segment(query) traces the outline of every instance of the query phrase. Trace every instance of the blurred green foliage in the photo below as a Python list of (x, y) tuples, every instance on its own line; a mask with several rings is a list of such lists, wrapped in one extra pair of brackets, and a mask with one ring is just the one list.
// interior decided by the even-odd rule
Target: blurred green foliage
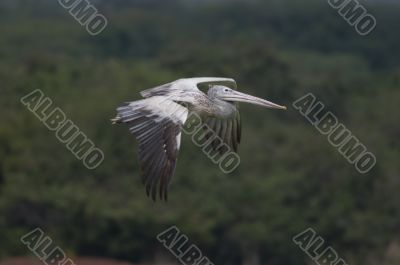
[[(292, 241), (292, 237), (311, 226), (351, 264), (386, 264), (388, 247), (400, 241), (400, 208), (399, 204), (400, 114), (398, 107), (400, 100), (400, 64), (399, 5), (378, 3), (367, 7), (377, 18), (378, 26), (368, 37), (361, 37), (324, 1), (205, 1), (92, 1), (107, 18), (109, 25), (100, 36), (90, 36), (57, 2), (58, 1), (5, 1), (0, 4), (0, 108), (2, 120), (0, 128), (0, 257), (28, 254), (28, 250), (18, 239), (32, 228), (41, 227), (67, 252), (78, 255), (102, 256), (137, 261), (151, 261), (158, 253), (164, 251), (155, 236), (170, 225), (177, 225), (216, 264), (240, 264), (246, 262), (269, 264), (309, 264), (310, 260)], [(138, 91), (180, 78), (194, 76), (225, 76), (235, 78), (241, 90), (290, 106), (295, 99), (312, 91), (377, 157), (378, 163), (371, 173), (361, 175), (292, 107), (286, 112), (271, 111), (242, 105), (243, 139), (239, 152), (242, 164), (233, 174), (224, 175), (185, 135), (168, 203), (154, 203), (146, 198), (138, 173), (136, 157), (137, 143), (124, 126), (111, 126), (109, 120), (121, 102), (139, 99)], [(67, 150), (43, 124), (20, 103), (20, 98), (36, 88), (44, 91), (93, 142), (105, 152), (105, 161), (98, 169), (90, 171)]]

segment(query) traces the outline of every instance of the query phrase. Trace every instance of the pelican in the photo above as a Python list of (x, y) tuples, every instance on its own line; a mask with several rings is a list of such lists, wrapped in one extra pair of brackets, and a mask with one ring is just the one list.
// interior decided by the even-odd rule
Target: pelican
[[(155, 201), (158, 193), (161, 200), (167, 201), (169, 183), (174, 173), (181, 141), (182, 129), (190, 113), (196, 113), (214, 132), (226, 144), (236, 152), (241, 139), (241, 128), (239, 112), (236, 103), (241, 102), (248, 103), (267, 108), (286, 110), (285, 107), (260, 98), (245, 94), (237, 91), (237, 85), (235, 80), (229, 78), (207, 77), (200, 78), (188, 78), (179, 80), (140, 92), (143, 99), (126, 103), (117, 109), (117, 116), (111, 120), (113, 124), (118, 123), (127, 124), (131, 133), (135, 136), (139, 144), (139, 162), (141, 170), (142, 181), (146, 188), (147, 195)], [(203, 93), (199, 88), (205, 86), (209, 87), (208, 94)]]

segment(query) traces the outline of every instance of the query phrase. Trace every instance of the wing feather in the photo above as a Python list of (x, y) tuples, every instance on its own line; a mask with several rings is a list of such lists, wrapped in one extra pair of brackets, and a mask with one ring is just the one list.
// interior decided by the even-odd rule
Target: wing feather
[(216, 136), (219, 138), (212, 140), (211, 146), (213, 150), (219, 151), (222, 154), (226, 152), (226, 149), (221, 146), (221, 141), (227, 145), (232, 151), (237, 152), (239, 143), (240, 143), (241, 133), (240, 114), (237, 110), (234, 117), (227, 119), (209, 118), (205, 121), (208, 125), (210, 129), (212, 129), (213, 134), (206, 134), (207, 139)]
[(229, 78), (213, 77), (201, 77), (199, 78), (190, 78), (180, 79), (173, 82), (158, 86), (154, 88), (148, 89), (141, 92), (140, 93), (142, 97), (147, 98), (158, 96), (167, 96), (172, 98), (177, 101), (187, 102), (191, 102), (193, 98), (190, 93), (200, 93), (199, 86), (204, 85), (204, 86), (217, 85), (223, 85), (235, 89), (238, 87), (234, 79)]
[[(147, 195), (156, 201), (157, 193), (161, 199), (167, 200), (168, 191), (168, 187), (175, 169), (178, 154), (180, 146), (181, 130), (188, 116), (188, 110), (184, 107), (164, 97), (156, 96), (151, 96), (153, 97), (129, 103), (117, 109), (119, 115), (112, 121), (120, 123), (126, 123), (129, 127), (130, 132), (135, 135), (139, 143), (139, 157), (142, 179), (142, 181), (145, 186)], [(160, 88), (155, 89), (159, 91), (166, 88)], [(145, 92), (146, 95), (152, 92)]]

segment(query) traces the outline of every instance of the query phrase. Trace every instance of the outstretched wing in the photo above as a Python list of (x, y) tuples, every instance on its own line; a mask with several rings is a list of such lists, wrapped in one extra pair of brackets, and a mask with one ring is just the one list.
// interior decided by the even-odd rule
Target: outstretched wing
[(118, 108), (118, 115), (113, 121), (119, 123), (126, 123), (129, 127), (130, 132), (135, 135), (139, 143), (139, 160), (141, 169), (142, 179), (145, 186), (147, 195), (152, 197), (153, 200), (156, 200), (158, 190), (160, 199), (167, 200), (168, 191), (168, 187), (175, 170), (181, 139), (181, 129), (187, 118), (188, 114), (188, 110), (184, 107), (164, 97), (157, 96), (142, 100), (126, 103), (126, 105)]
[(209, 139), (216, 138), (211, 142), (211, 146), (213, 150), (218, 151), (222, 154), (228, 151), (221, 144), (221, 142), (227, 145), (231, 151), (237, 152), (241, 139), (241, 127), (240, 114), (237, 109), (233, 117), (225, 119), (211, 118), (206, 119), (205, 122), (212, 131), (205, 136)]
[(223, 85), (231, 88), (236, 90), (237, 86), (235, 80), (229, 78), (209, 77), (202, 77), (200, 78), (192, 78), (180, 79), (170, 83), (166, 84), (153, 88), (142, 91), (141, 95), (146, 98), (156, 96), (168, 96), (172, 98), (177, 101), (190, 102), (193, 98), (191, 93), (198, 93), (200, 92), (198, 88), (203, 85), (207, 86), (214, 85)]
[(188, 81), (194, 83), (197, 87), (203, 85), (207, 86), (214, 85), (219, 85), (228, 87), (236, 90), (237, 89), (237, 85), (235, 80), (230, 78), (210, 77), (201, 77), (199, 78), (193, 78), (185, 79)]

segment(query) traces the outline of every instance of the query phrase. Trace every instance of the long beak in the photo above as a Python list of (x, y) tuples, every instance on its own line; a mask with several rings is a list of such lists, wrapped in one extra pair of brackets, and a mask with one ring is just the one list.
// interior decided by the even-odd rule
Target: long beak
[(223, 99), (227, 101), (239, 102), (243, 102), (261, 106), (264, 107), (273, 109), (277, 109), (286, 110), (286, 106), (282, 106), (263, 99), (249, 95), (237, 91), (233, 91), (228, 95), (224, 96)]

